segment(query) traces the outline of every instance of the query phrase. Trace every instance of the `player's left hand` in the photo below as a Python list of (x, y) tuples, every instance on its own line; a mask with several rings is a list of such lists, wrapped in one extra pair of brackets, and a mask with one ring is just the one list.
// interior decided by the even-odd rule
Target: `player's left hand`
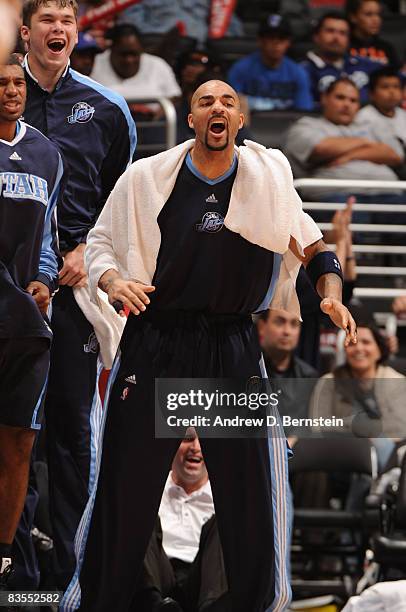
[(66, 253), (64, 257), (64, 264), (59, 273), (59, 285), (66, 285), (72, 287), (82, 287), (86, 285), (87, 281), (87, 276), (84, 263), (84, 253), (86, 245), (84, 244), (80, 244), (74, 249)]
[(328, 315), (335, 325), (345, 330), (346, 334), (344, 345), (347, 346), (351, 343), (356, 344), (357, 340), (356, 327), (355, 321), (349, 311), (339, 300), (332, 298), (325, 298), (320, 302), (320, 307), (323, 312)]
[(39, 309), (42, 314), (46, 314), (48, 307), (50, 303), (50, 292), (48, 287), (43, 283), (39, 281), (31, 281), (27, 287), (26, 291), (31, 294), (35, 301)]

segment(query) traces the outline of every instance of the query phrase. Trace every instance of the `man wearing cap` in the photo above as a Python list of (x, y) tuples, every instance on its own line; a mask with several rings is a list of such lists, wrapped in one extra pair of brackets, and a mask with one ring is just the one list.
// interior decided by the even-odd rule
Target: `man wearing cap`
[(230, 83), (237, 92), (245, 94), (248, 98), (249, 105), (251, 110), (281, 110), (294, 109), (308, 111), (312, 110), (314, 105), (310, 89), (310, 81), (304, 69), (285, 55), (291, 43), (291, 30), (289, 22), (283, 17), (275, 14), (270, 16), (260, 26), (258, 34), (258, 42), (259, 50), (235, 63), (230, 69), (228, 77)]
[(72, 53), (70, 60), (72, 69), (86, 76), (90, 76), (94, 66), (96, 55), (103, 51), (99, 46), (96, 41), (89, 33), (83, 32), (79, 32), (78, 38), (78, 42)]

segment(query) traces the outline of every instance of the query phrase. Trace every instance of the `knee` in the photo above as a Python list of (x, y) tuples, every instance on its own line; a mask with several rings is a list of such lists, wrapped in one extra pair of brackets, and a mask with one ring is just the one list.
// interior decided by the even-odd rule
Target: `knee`
[(1, 467), (5, 468), (21, 466), (29, 462), (35, 437), (35, 431), (27, 428), (6, 427), (0, 426), (0, 470)]

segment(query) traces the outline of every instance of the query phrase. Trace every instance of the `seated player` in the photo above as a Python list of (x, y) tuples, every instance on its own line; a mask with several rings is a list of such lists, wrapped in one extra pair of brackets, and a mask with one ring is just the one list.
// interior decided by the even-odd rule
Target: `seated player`
[(208, 612), (217, 608), (215, 603), (227, 589), (222, 552), (216, 523), (212, 492), (198, 437), (194, 428), (189, 428), (175, 456), (164, 490), (159, 511), (159, 517), (151, 538), (144, 562), (143, 570), (138, 585), (138, 592), (132, 610), (139, 612), (152, 612), (158, 610), (176, 612), (190, 609)]
[(54, 214), (63, 174), (62, 157), (48, 139), (35, 129), (20, 121), (26, 103), (26, 85), (24, 72), (16, 56), (12, 56), (6, 64), (0, 65), (0, 260), (0, 523), (0, 589), (5, 587), (12, 570), (11, 547), (24, 503), (27, 487), (30, 457), (36, 432), (41, 428), (42, 407), (49, 366), (49, 351), (52, 334), (44, 318), (52, 295), (57, 286), (58, 268)]

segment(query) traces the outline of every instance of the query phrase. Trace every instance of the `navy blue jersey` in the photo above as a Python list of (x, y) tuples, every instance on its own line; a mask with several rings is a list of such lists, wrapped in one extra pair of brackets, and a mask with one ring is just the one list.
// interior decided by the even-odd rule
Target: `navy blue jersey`
[(57, 144), (69, 171), (69, 175), (62, 202), (58, 209), (58, 223), (60, 247), (62, 251), (70, 250), (86, 240), (89, 230), (93, 227), (102, 208), (113, 187), (132, 159), (136, 144), (136, 130), (127, 105), (122, 97), (68, 67), (58, 83), (54, 91), (50, 93), (42, 89), (31, 73), (26, 58), (25, 62), (28, 96), (25, 114), (26, 120)]
[(362, 105), (368, 102), (368, 91), (369, 75), (380, 67), (379, 63), (368, 60), (370, 59), (359, 57), (354, 57), (347, 54), (343, 60), (342, 65), (326, 63), (323, 59), (313, 52), (308, 52), (306, 60), (301, 63), (310, 77), (312, 92), (315, 101), (319, 102), (321, 93), (326, 90), (333, 80), (343, 77), (349, 77), (360, 91), (360, 98)]
[(50, 332), (32, 298), (25, 290), (31, 281), (37, 280), (47, 285), (51, 293), (57, 288), (58, 278), (58, 257), (55, 212), (55, 208), (62, 190), (64, 175), (61, 156), (56, 147), (36, 129), (19, 121), (16, 136), (11, 142), (0, 140), (0, 334), (1, 338), (28, 336), (34, 337), (41, 336), (50, 337)]
[(18, 122), (18, 133), (12, 142), (0, 140), (0, 261), (4, 264), (15, 284), (25, 289), (30, 281), (38, 280), (46, 284), (52, 292), (56, 289), (58, 277), (58, 257), (56, 239), (55, 207), (59, 197), (61, 182), (63, 175), (63, 166), (60, 154), (54, 145), (37, 130), (22, 122)]
[(237, 169), (237, 157), (228, 173), (215, 180), (206, 179), (195, 169), (189, 153), (177, 177), (173, 191), (158, 217), (161, 234), (161, 243), (153, 283), (157, 289), (151, 296), (151, 304), (155, 309), (209, 312), (223, 314), (249, 314), (266, 308), (279, 274), (280, 256), (250, 242), (223, 226)]

